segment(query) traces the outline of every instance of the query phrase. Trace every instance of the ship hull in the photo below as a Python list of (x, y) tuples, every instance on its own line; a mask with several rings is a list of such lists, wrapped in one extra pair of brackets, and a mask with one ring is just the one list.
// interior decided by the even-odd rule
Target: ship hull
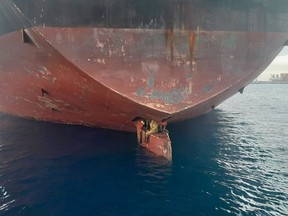
[[(11, 114), (39, 120), (93, 126), (128, 131), (134, 131), (133, 118), (153, 119), (159, 121), (167, 119), (169, 123), (191, 118), (208, 112), (243, 88), (258, 76), (280, 51), (288, 37), (287, 31), (277, 29), (277, 24), (267, 30), (268, 24), (261, 27), (255, 25), (253, 31), (245, 30), (241, 21), (241, 27), (230, 26), (214, 27), (203, 29), (199, 27), (201, 23), (188, 22), (184, 17), (185, 13), (177, 17), (177, 25), (169, 25), (171, 18), (163, 16), (166, 21), (165, 28), (156, 26), (139, 28), (137, 22), (122, 22), (116, 26), (107, 18), (105, 23), (82, 26), (70, 22), (65, 26), (63, 21), (47, 22), (39, 24), (38, 17), (33, 25), (32, 21), (27, 24), (23, 17), (28, 9), (24, 7), (17, 8), (17, 1), (14, 3), (4, 0), (0, 6), (7, 9), (8, 15), (15, 18), (14, 25), (2, 24), (2, 32), (0, 36), (0, 77), (1, 81), (0, 100), (0, 111)], [(52, 20), (46, 13), (42, 13), (46, 16), (46, 20)]]

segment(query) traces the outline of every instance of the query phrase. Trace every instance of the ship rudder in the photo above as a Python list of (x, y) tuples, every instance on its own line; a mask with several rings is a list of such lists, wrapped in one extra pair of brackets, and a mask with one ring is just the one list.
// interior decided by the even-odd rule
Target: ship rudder
[[(172, 150), (171, 141), (169, 135), (168, 130), (161, 125), (162, 124), (157, 124), (158, 130), (152, 133), (148, 133), (151, 132), (151, 128), (149, 128), (149, 123), (146, 122), (150, 122), (154, 120), (138, 119), (133, 121), (136, 128), (137, 134), (137, 138), (138, 144), (142, 147), (146, 148), (149, 151), (158, 156), (163, 157), (170, 161), (172, 160)], [(165, 126), (166, 128), (166, 124), (164, 124)]]

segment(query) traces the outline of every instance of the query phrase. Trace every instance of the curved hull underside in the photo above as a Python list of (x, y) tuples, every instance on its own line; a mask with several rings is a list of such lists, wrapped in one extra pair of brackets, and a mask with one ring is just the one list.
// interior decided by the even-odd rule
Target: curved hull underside
[[(120, 6), (117, 0), (101, 1), (65, 1), (27, 1), (25, 5), (19, 1), (1, 0), (0, 5), (0, 21), (0, 86), (0, 111), (23, 117), (41, 120), (74, 124), (80, 124), (129, 131), (134, 131), (132, 120), (137, 117), (158, 120), (168, 119), (168, 123), (191, 118), (207, 112), (240, 90), (258, 76), (269, 64), (283, 47), (288, 38), (288, 4), (284, 1), (272, 7), (263, 1), (250, 1), (249, 5), (223, 0), (215, 6), (209, 1), (187, 1), (177, 4), (173, 1), (167, 1), (164, 8), (164, 1), (147, 1), (157, 3), (154, 10), (147, 12), (137, 5), (140, 1), (133, 0), (127, 10), (116, 13), (116, 9), (128, 3), (124, 0)], [(75, 7), (79, 8), (80, 18), (71, 15)], [(51, 14), (52, 9), (57, 6), (58, 10)], [(212, 6), (216, 7), (213, 12), (208, 13)], [(207, 22), (214, 17), (214, 23)], [(227, 24), (226, 18), (231, 18)]]

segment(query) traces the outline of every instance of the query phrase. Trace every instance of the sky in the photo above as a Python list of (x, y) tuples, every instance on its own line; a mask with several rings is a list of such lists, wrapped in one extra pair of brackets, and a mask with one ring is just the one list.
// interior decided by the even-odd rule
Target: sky
[(266, 81), (270, 79), (270, 74), (277, 74), (284, 73), (288, 73), (288, 46), (285, 46), (279, 54), (260, 76), (256, 79), (259, 81)]

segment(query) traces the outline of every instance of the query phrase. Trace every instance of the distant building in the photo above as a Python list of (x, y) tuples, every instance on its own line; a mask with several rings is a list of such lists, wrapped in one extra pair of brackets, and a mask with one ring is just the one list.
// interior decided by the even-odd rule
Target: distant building
[(279, 74), (270, 74), (270, 81), (273, 82), (288, 82), (288, 73), (283, 73)]
[(270, 78), (269, 81), (260, 81), (256, 79), (251, 83), (253, 84), (270, 84), (268, 83), (273, 84), (288, 84), (288, 73), (282, 73), (280, 74), (270, 74)]

